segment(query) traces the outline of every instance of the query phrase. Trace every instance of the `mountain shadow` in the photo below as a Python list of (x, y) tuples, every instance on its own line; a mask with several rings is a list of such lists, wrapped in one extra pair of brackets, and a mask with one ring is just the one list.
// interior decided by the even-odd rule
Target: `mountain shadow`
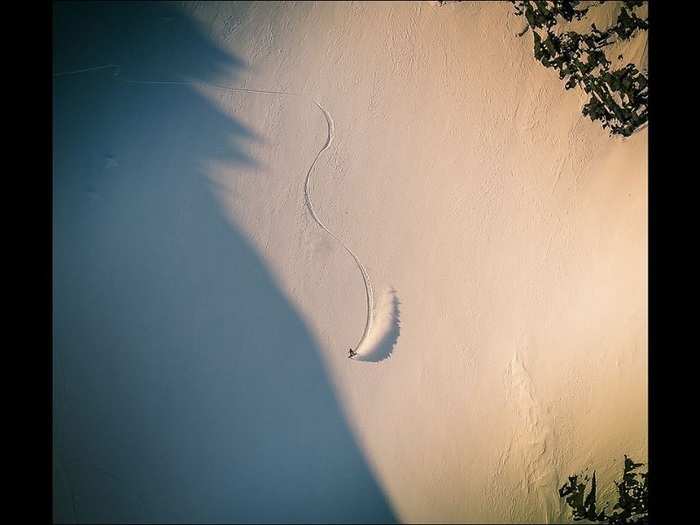
[[(53, 81), (53, 369), (54, 517), (57, 522), (395, 522), (395, 516), (354, 439), (333, 392), (315, 342), (298, 314), (284, 297), (257, 254), (221, 211), (203, 167), (209, 160), (236, 166), (254, 162), (244, 151), (253, 134), (187, 86), (153, 86), (122, 83), (108, 68), (57, 77)], [(117, 63), (128, 78), (215, 81), (224, 74), (229, 79), (244, 64), (212, 44), (190, 18), (166, 3), (67, 3), (54, 3), (54, 72), (70, 71)]]

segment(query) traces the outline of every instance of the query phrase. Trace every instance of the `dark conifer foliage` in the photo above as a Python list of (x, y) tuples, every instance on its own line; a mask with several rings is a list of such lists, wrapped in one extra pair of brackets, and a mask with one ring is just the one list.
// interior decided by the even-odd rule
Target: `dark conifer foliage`
[(620, 10), (615, 23), (603, 31), (591, 23), (590, 31), (583, 33), (572, 31), (555, 32), (554, 27), (561, 23), (584, 19), (592, 7), (580, 7), (581, 1), (574, 0), (535, 1), (513, 1), (516, 14), (524, 17), (528, 25), (519, 36), (523, 36), (529, 28), (533, 31), (534, 57), (546, 67), (557, 70), (567, 90), (579, 86), (588, 94), (589, 99), (582, 109), (582, 113), (594, 121), (600, 121), (603, 128), (609, 128), (611, 135), (629, 136), (648, 121), (648, 78), (631, 63), (617, 69), (611, 68), (611, 62), (605, 53), (605, 48), (618, 41), (630, 40), (638, 31), (648, 31), (648, 20), (635, 15), (635, 8), (643, 5), (642, 1), (620, 1)]
[[(606, 509), (598, 510), (596, 506), (596, 476), (594, 471), (592, 478), (586, 476), (581, 479), (579, 475), (569, 476), (568, 483), (559, 488), (559, 494), (572, 510), (574, 521), (585, 520), (616, 525), (638, 524), (644, 525), (649, 523), (648, 512), (648, 472), (643, 473), (637, 472), (642, 463), (636, 463), (625, 455), (623, 478), (620, 482), (615, 482), (618, 492), (618, 501), (613, 507), (612, 512), (608, 513)], [(590, 480), (590, 490), (587, 495), (585, 493)]]

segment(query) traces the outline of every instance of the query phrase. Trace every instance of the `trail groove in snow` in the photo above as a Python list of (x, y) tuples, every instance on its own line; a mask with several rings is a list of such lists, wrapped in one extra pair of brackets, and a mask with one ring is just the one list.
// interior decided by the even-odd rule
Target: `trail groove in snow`
[[(315, 166), (321, 155), (329, 148), (333, 141), (335, 126), (331, 115), (320, 103), (307, 95), (292, 92), (241, 88), (237, 88), (202, 82), (182, 81), (135, 80), (124, 78), (117, 78), (122, 82), (131, 84), (154, 85), (181, 85), (190, 86), (205, 85), (214, 88), (237, 92), (298, 97), (310, 99), (317, 108), (322, 112), (327, 124), (327, 136), (325, 144), (317, 153), (306, 174), (304, 189), (305, 204), (315, 223), (340, 245), (352, 257), (361, 273), (364, 283), (366, 299), (366, 320), (362, 335), (355, 347), (357, 360), (364, 361), (377, 362), (389, 357), (398, 336), (399, 328), (399, 320), (398, 299), (393, 288), (389, 291), (387, 296), (391, 302), (384, 308), (388, 323), (384, 323), (383, 331), (370, 342), (369, 338), (376, 313), (372, 286), (369, 274), (357, 255), (335, 234), (329, 229), (316, 213), (310, 195), (310, 180)], [(118, 77), (122, 68), (114, 63), (94, 67), (56, 73), (52, 74), (54, 78), (64, 76), (114, 68), (113, 76)]]

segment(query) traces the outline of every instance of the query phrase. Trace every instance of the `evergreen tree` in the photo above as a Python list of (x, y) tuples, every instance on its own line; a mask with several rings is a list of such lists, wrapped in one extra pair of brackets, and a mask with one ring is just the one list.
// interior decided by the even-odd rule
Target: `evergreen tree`
[[(567, 31), (556, 34), (553, 28), (562, 21), (570, 22), (583, 19), (592, 7), (581, 8), (579, 0), (534, 1), (513, 1), (516, 14), (524, 16), (528, 24), (519, 36), (523, 36), (529, 28), (533, 31), (534, 57), (546, 67), (556, 69), (567, 90), (579, 86), (589, 95), (589, 101), (583, 106), (582, 113), (594, 121), (599, 120), (604, 128), (609, 128), (612, 135), (629, 136), (648, 121), (648, 78), (631, 63), (613, 70), (604, 49), (619, 40), (628, 40), (638, 32), (648, 30), (648, 20), (640, 18), (633, 10), (645, 2), (639, 1), (620, 1), (621, 6), (616, 22), (604, 31), (591, 24), (589, 33)], [(603, 4), (604, 0), (595, 3)]]
[[(640, 473), (636, 470), (644, 464), (636, 463), (625, 455), (623, 478), (621, 482), (615, 482), (618, 493), (618, 502), (614, 505), (612, 513), (607, 513), (605, 509), (598, 511), (596, 505), (596, 476), (594, 471), (592, 478), (585, 477), (579, 482), (579, 476), (575, 475), (568, 478), (568, 483), (559, 488), (559, 494), (572, 510), (574, 521), (585, 520), (603, 523), (610, 525), (621, 525), (636, 524), (645, 525), (649, 523), (648, 512), (648, 472)], [(585, 495), (588, 481), (592, 481), (589, 493)]]

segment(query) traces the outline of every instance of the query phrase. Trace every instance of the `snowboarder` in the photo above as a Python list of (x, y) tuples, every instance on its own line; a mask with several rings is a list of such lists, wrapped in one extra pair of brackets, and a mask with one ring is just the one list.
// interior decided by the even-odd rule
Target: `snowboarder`
[(358, 355), (356, 351), (355, 351), (351, 348), (349, 348), (349, 353), (348, 357), (351, 359)]

